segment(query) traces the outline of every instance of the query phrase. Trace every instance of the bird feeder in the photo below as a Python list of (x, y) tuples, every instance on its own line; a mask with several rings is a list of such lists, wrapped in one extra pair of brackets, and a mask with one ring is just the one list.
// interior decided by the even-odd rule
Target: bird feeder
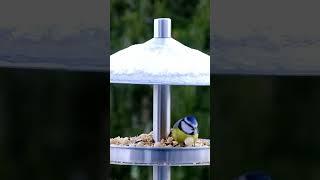
[[(159, 142), (162, 138), (166, 138), (170, 132), (171, 101), (170, 86), (175, 85), (210, 86), (210, 57), (199, 51), (188, 47), (180, 43), (171, 37), (171, 19), (167, 18), (154, 19), (154, 37), (146, 42), (141, 44), (133, 45), (125, 49), (121, 50), (110, 56), (110, 83), (145, 84), (153, 85), (153, 137), (155, 142)], [(121, 165), (132, 165), (153, 166), (153, 180), (170, 180), (170, 166), (197, 166), (210, 164), (210, 147), (138, 147), (110, 145), (110, 163)]]

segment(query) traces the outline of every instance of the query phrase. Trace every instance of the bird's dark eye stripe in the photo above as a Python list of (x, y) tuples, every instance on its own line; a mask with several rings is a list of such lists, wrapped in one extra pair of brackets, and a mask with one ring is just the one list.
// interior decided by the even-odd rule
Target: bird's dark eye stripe
[(183, 120), (187, 125), (193, 129), (195, 128), (184, 119)]
[(184, 119), (182, 120), (190, 127), (194, 129), (194, 127), (188, 122)]
[[(182, 129), (181, 124), (182, 120), (178, 125), (178, 127), (181, 131)], [(194, 131), (190, 133), (189, 133), (184, 132), (189, 135), (194, 135), (195, 133), (195, 131)], [(192, 126), (191, 128), (194, 130), (194, 128)], [(190, 125), (186, 123), (189, 127)], [(185, 122), (184, 119), (183, 121)]]

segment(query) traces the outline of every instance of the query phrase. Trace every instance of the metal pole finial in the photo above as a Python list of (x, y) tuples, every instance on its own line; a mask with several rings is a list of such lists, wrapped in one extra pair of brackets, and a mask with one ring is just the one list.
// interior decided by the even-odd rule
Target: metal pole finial
[(171, 36), (171, 19), (169, 18), (156, 18), (158, 19), (154, 19), (154, 38), (170, 38)]

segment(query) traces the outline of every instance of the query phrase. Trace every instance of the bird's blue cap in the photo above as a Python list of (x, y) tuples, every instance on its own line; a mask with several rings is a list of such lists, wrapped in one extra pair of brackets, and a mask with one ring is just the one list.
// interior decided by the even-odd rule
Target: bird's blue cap
[(197, 120), (195, 116), (190, 115), (185, 118), (185, 119), (187, 122), (188, 123), (194, 127), (196, 128), (198, 125), (198, 124)]

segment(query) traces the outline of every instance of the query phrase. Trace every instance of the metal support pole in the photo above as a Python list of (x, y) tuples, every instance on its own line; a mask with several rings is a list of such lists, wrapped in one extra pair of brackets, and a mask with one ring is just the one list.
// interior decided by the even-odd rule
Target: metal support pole
[[(153, 137), (155, 142), (159, 142), (162, 138), (166, 138), (169, 135), (170, 131), (170, 117), (171, 101), (170, 86), (168, 85), (154, 85), (153, 90)], [(170, 166), (153, 166), (153, 180), (170, 180)]]
[(170, 166), (153, 166), (153, 180), (170, 180), (171, 173)]
[(155, 142), (159, 142), (162, 138), (166, 138), (169, 135), (170, 131), (170, 118), (171, 112), (170, 114), (171, 103), (170, 86), (168, 85), (154, 85), (153, 90), (153, 137)]
[[(159, 142), (162, 138), (166, 138), (170, 132), (170, 119), (171, 111), (170, 113), (171, 106), (171, 102), (170, 85), (154, 85), (153, 90), (153, 137), (155, 142)], [(154, 38), (171, 38), (171, 19), (167, 18), (154, 19)], [(153, 166), (153, 180), (170, 180), (171, 173), (170, 172), (170, 166)]]

